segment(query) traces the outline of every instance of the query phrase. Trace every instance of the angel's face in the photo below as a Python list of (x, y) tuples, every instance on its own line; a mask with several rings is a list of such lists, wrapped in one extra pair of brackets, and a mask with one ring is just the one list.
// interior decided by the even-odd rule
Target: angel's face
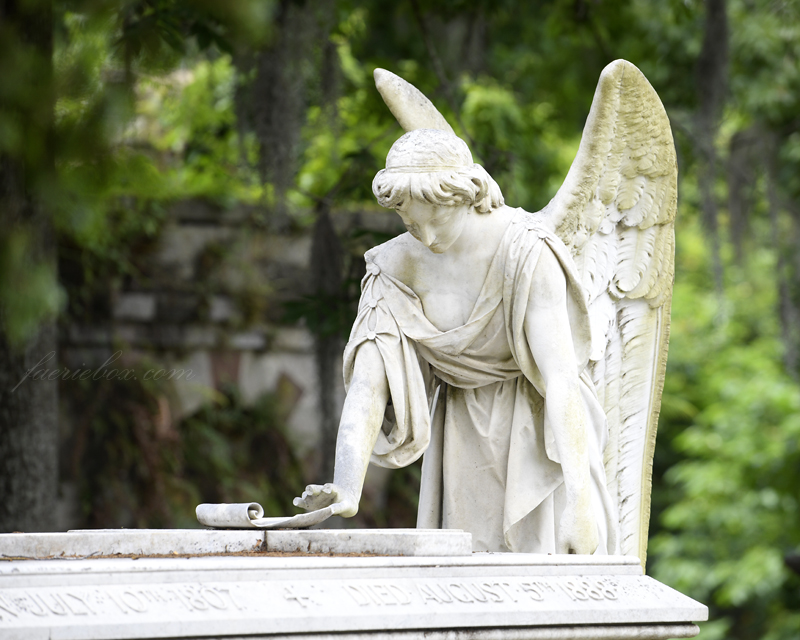
[(462, 233), (471, 206), (466, 204), (458, 205), (436, 205), (411, 199), (407, 204), (397, 211), (410, 234), (434, 253), (440, 254), (446, 252), (456, 241)]

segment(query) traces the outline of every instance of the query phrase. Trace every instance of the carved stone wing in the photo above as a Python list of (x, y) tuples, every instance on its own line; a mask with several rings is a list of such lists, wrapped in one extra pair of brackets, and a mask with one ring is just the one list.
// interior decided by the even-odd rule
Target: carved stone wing
[(658, 96), (639, 69), (622, 59), (609, 64), (601, 75), (576, 158), (560, 191), (541, 213), (572, 251), (588, 297), (593, 336), (590, 371), (609, 421), (610, 437), (605, 456), (607, 484), (620, 513), (620, 553), (645, 559), (649, 521), (652, 462), (666, 364), (674, 265), (674, 222), (677, 206), (677, 163), (669, 121)]
[(454, 134), (453, 129), (427, 97), (414, 86), (398, 76), (384, 69), (376, 68), (373, 73), (376, 86), (384, 101), (403, 129), (407, 132), (418, 129), (433, 129), (446, 131)]

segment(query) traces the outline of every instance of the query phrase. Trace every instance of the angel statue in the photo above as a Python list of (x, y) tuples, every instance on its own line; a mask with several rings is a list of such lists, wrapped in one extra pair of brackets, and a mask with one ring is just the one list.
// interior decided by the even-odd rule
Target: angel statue
[(380, 69), (374, 71), (377, 88), (406, 133), (390, 148), (385, 168), (375, 176), (372, 189), (380, 205), (396, 210), (409, 232), (366, 252), (367, 270), (357, 317), (344, 353), (346, 397), (337, 440), (333, 483), (308, 486), (296, 506), (351, 516), (357, 512), (367, 466), (403, 467), (424, 455), (417, 527), (454, 528), (472, 532), (474, 550), (518, 552), (645, 555), (653, 449), (666, 361), (674, 262), (674, 221), (677, 204), (677, 163), (668, 118), (655, 91), (634, 64), (618, 59), (602, 72), (576, 158), (561, 189), (541, 212), (533, 214), (506, 206), (499, 187), (426, 97), (399, 77)]
[(358, 314), (344, 353), (345, 401), (337, 438), (333, 484), (309, 485), (294, 504), (308, 510), (306, 525), (332, 514), (352, 516), (357, 512), (368, 463), (398, 469), (424, 456), (417, 526), (471, 531), (474, 550), (544, 553), (625, 554), (645, 559), (653, 450), (666, 361), (674, 263), (674, 221), (677, 203), (677, 162), (668, 118), (655, 91), (634, 64), (618, 59), (602, 72), (576, 157), (561, 189), (543, 210), (535, 214), (506, 206), (500, 189), (429, 100), (414, 87), (386, 70), (375, 70), (376, 87), (406, 133), (393, 146), (371, 186), (380, 205), (397, 210), (408, 232), (368, 251)]

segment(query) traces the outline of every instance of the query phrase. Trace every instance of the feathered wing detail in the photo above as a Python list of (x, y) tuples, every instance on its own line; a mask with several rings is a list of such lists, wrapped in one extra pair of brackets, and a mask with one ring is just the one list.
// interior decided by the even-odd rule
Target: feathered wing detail
[(677, 206), (677, 163), (669, 121), (659, 98), (642, 73), (628, 61), (618, 60), (607, 66), (600, 78), (578, 152), (562, 188), (541, 214), (573, 253), (588, 298), (593, 336), (590, 371), (608, 418), (610, 434), (605, 459), (608, 486), (620, 513), (620, 553), (645, 560), (649, 520), (652, 462), (666, 363), (674, 265), (674, 222)]
[[(652, 462), (666, 363), (674, 265), (674, 221), (677, 208), (677, 161), (669, 122), (658, 96), (639, 70), (628, 61), (618, 60), (608, 65), (601, 75), (577, 155), (558, 194), (539, 215), (543, 224), (550, 226), (572, 251), (587, 295), (594, 343), (589, 368), (609, 421), (609, 442), (604, 454), (608, 486), (620, 513), (620, 552), (645, 561), (649, 520)], [(375, 84), (388, 107), (406, 131), (423, 128), (453, 131), (435, 107), (417, 88), (387, 70), (375, 69)]]

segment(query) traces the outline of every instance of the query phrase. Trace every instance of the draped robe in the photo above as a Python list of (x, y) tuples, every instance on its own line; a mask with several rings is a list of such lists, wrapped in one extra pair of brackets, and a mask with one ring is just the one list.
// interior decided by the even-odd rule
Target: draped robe
[(370, 462), (393, 469), (411, 464), (424, 454), (417, 527), (424, 528), (453, 528), (472, 532), (474, 550), (555, 553), (560, 516), (565, 504), (564, 479), (547, 408), (545, 384), (530, 349), (524, 321), (531, 302), (535, 305), (537, 292), (530, 287), (542, 251), (553, 252), (567, 277), (567, 308), (584, 411), (589, 460), (592, 506), (600, 541), (597, 553), (616, 553), (618, 521), (606, 488), (603, 454), (608, 435), (606, 419), (586, 370), (591, 346), (591, 334), (585, 297), (568, 250), (558, 238), (541, 228), (532, 215), (518, 209), (502, 238), (475, 305), (465, 325), (441, 332), (426, 318), (421, 300), (410, 287), (379, 266), (381, 252), (387, 250), (386, 243), (366, 252), (367, 274), (363, 280), (359, 310), (344, 355), (344, 384), (349, 390), (359, 346), (374, 340), (383, 359), (391, 397)]

